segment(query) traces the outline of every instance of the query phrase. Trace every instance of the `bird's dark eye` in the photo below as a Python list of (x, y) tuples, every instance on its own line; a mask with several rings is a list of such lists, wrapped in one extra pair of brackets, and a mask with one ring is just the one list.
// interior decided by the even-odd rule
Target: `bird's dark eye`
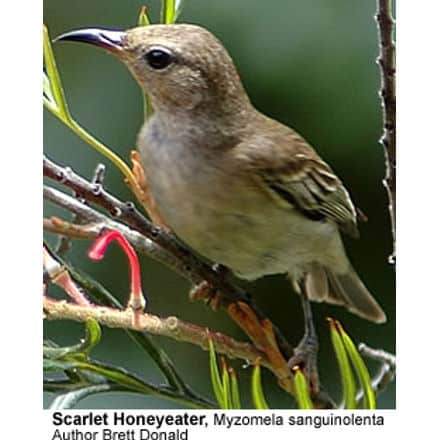
[(153, 68), (158, 70), (163, 69), (170, 65), (173, 60), (172, 54), (164, 49), (156, 49), (158, 48), (149, 50), (145, 55), (145, 58), (149, 65)]

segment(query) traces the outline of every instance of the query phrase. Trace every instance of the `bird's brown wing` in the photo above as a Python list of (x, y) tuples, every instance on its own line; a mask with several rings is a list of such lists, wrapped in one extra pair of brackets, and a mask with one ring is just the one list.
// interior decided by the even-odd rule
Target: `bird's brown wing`
[(279, 123), (271, 130), (265, 130), (269, 135), (256, 139), (252, 144), (245, 147), (247, 159), (251, 161), (251, 167), (258, 170), (257, 174), (261, 181), (280, 202), (287, 206), (294, 207), (310, 219), (319, 221), (326, 220), (334, 221), (342, 231), (354, 237), (358, 236), (356, 211), (348, 193), (339, 179), (330, 168), (307, 143), (302, 137)]
[(268, 187), (277, 195), (300, 211), (307, 217), (313, 220), (321, 220), (330, 219), (338, 225), (341, 230), (352, 236), (357, 237), (358, 233), (356, 219), (356, 212), (347, 192), (337, 177), (332, 173), (330, 168), (322, 161), (307, 159), (300, 174), (278, 172), (278, 170), (271, 170), (262, 174), (262, 178)]

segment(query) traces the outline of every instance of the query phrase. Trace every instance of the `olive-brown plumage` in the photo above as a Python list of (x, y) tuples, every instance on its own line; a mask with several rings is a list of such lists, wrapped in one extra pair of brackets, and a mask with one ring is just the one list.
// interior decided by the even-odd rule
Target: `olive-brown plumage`
[(274, 273), (288, 273), (295, 285), (303, 285), (309, 299), (344, 305), (350, 311), (364, 318), (377, 322), (385, 322), (385, 314), (361, 281), (347, 259), (340, 235), (341, 231), (357, 237), (356, 211), (342, 182), (301, 136), (290, 128), (264, 115), (254, 108), (245, 91), (233, 62), (223, 45), (207, 30), (196, 25), (153, 25), (120, 32), (97, 29), (86, 29), (65, 34), (61, 39), (81, 40), (102, 46), (116, 54), (127, 66), (139, 84), (152, 99), (155, 114), (143, 126), (138, 137), (138, 146), (151, 192), (163, 218), (179, 237), (197, 252), (215, 262), (227, 266), (242, 278), (251, 279)]

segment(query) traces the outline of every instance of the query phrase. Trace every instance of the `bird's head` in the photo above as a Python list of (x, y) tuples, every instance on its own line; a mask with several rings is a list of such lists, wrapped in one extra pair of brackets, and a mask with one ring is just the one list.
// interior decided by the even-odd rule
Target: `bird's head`
[(83, 42), (98, 46), (112, 53), (125, 63), (145, 92), (152, 96), (154, 108), (176, 111), (193, 109), (197, 107), (221, 107), (221, 111), (240, 111), (237, 106), (248, 105), (248, 100), (233, 62), (227, 51), (216, 37), (204, 28), (195, 25), (178, 24), (174, 25), (152, 25), (134, 28), (127, 31), (118, 31), (106, 29), (91, 28), (75, 30), (59, 36), (56, 40), (67, 40)]

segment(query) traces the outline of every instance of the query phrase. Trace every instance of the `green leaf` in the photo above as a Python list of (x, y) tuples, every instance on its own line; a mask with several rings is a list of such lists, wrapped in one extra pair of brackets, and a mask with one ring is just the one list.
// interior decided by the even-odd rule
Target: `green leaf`
[(338, 321), (335, 321), (337, 329), (341, 336), (345, 348), (353, 365), (358, 378), (364, 392), (364, 408), (369, 409), (376, 409), (376, 403), (375, 394), (371, 384), (371, 379), (367, 368), (355, 345)]
[[(82, 127), (74, 120), (69, 112), (62, 85), (56, 64), (47, 27), (43, 25), (44, 66), (46, 70), (55, 104), (47, 97), (43, 97), (43, 102), (45, 107), (66, 125), (78, 136), (112, 162), (124, 175), (130, 183), (133, 188), (137, 186), (136, 180), (131, 170), (123, 160), (109, 148), (99, 141)], [(43, 84), (43, 88), (48, 86)]]
[(58, 372), (68, 370), (74, 368), (76, 364), (73, 362), (68, 361), (45, 358), (43, 360), (43, 371), (48, 372)]
[(146, 6), (142, 6), (138, 17), (138, 25), (141, 26), (146, 26), (151, 24), (151, 22), (148, 16), (147, 9), (147, 7)]
[(75, 355), (84, 351), (83, 346), (84, 342), (70, 346), (64, 347), (60, 347), (53, 343), (51, 340), (49, 345), (45, 340), (43, 346), (43, 358), (50, 360), (64, 360), (70, 355)]
[(328, 323), (329, 321), (331, 339), (336, 356), (339, 368), (343, 391), (343, 404), (345, 409), (356, 409), (356, 386), (354, 377), (341, 335), (340, 334), (333, 319), (328, 318)]
[(65, 393), (58, 396), (54, 399), (49, 409), (51, 410), (70, 409), (74, 408), (79, 402), (88, 396), (104, 392), (108, 392), (114, 389), (119, 390), (119, 387), (111, 384), (103, 383), (105, 384), (92, 385), (83, 387), (76, 390)]
[(251, 385), (252, 389), (252, 394), (254, 405), (256, 409), (269, 409), (269, 408), (266, 402), (262, 388), (261, 377), (261, 372), (260, 365), (257, 363), (253, 369)]
[(100, 342), (101, 336), (101, 329), (99, 323), (95, 320), (89, 317), (86, 321), (86, 337), (84, 342), (82, 346), (84, 353), (88, 356), (95, 346)]
[(51, 341), (45, 341), (43, 345), (43, 355), (46, 360), (56, 360), (69, 361), (77, 359), (86, 359), (94, 347), (99, 343), (101, 336), (101, 330), (99, 324), (93, 319), (89, 318), (86, 322), (85, 329), (85, 338), (78, 344), (66, 347), (59, 347)]
[[(43, 391), (54, 393), (65, 393), (74, 390), (78, 389), (79, 381), (67, 379), (49, 379), (45, 378), (43, 382)], [(83, 384), (83, 386), (85, 385), (87, 384)]]
[(161, 23), (164, 24), (173, 24), (175, 21), (177, 17), (176, 16), (176, 9), (175, 0), (162, 0), (161, 13)]
[(95, 362), (86, 362), (78, 361), (75, 366), (75, 368), (84, 370), (110, 380), (127, 388), (144, 394), (148, 394), (152, 393), (152, 387), (151, 386), (122, 368), (118, 368), (109, 366)]
[(240, 393), (239, 392), (237, 377), (234, 369), (230, 367), (229, 374), (230, 372), (231, 386), (231, 399), (232, 409), (241, 409)]
[(232, 400), (231, 393), (230, 378), (227, 364), (224, 358), (222, 356), (222, 376), (223, 392), (225, 404), (226, 409), (232, 409)]
[(59, 117), (64, 121), (68, 121), (70, 119), (70, 115), (61, 82), (55, 59), (53, 52), (49, 34), (47, 27), (43, 25), (43, 38), (44, 60), (47, 76), (56, 106), (59, 113)]
[(294, 367), (294, 375), (293, 379), (295, 392), (295, 396), (300, 409), (314, 409), (314, 407), (310, 397), (309, 389), (304, 375), (299, 367)]
[(43, 357), (46, 359), (53, 359), (51, 360), (61, 359), (67, 354), (71, 352), (76, 352), (77, 350), (78, 345), (76, 345), (72, 347), (59, 347), (52, 342), (51, 340), (49, 345), (48, 341), (44, 341), (43, 344)]
[(175, 0), (175, 16), (174, 18), (176, 22), (181, 13), (183, 8), (184, 2), (184, 0)]
[(213, 387), (214, 393), (221, 409), (226, 409), (226, 404), (227, 404), (224, 393), (224, 389), (220, 375), (217, 363), (215, 350), (214, 345), (212, 339), (209, 339), (209, 348), (210, 366), (210, 370), (211, 382)]

